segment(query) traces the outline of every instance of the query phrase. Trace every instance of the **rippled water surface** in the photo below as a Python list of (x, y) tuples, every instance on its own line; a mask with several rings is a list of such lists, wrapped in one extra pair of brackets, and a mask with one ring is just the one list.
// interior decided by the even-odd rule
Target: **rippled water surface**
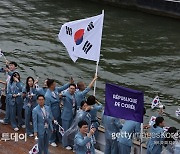
[[(145, 119), (147, 122), (151, 115), (155, 115), (155, 111), (150, 110), (150, 103), (155, 95), (159, 94), (162, 102), (166, 107), (166, 121), (167, 125), (173, 125), (180, 126), (180, 121), (175, 115), (175, 111), (180, 104), (180, 21), (168, 18), (150, 15), (139, 12), (127, 10), (127, 9), (116, 8), (104, 5), (81, 0), (0, 0), (0, 48), (5, 51), (8, 59), (13, 61), (17, 61), (19, 65), (19, 70), (24, 81), (27, 76), (40, 77), (41, 82), (47, 77), (56, 79), (59, 84), (67, 82), (69, 77), (73, 76), (76, 81), (83, 80), (88, 84), (92, 78), (95, 72), (95, 63), (90, 61), (80, 60), (74, 64), (69, 57), (63, 45), (58, 40), (57, 35), (62, 24), (68, 21), (79, 19), (95, 15), (100, 14), (102, 9), (105, 9), (105, 17), (101, 53), (101, 58), (99, 66), (99, 78), (97, 84), (97, 97), (104, 103), (104, 90), (106, 82), (115, 83), (126, 87), (133, 88), (144, 91), (145, 95), (145, 104), (148, 109)], [(0, 65), (3, 66), (3, 58), (0, 58)], [(5, 76), (0, 74), (1, 80)]]

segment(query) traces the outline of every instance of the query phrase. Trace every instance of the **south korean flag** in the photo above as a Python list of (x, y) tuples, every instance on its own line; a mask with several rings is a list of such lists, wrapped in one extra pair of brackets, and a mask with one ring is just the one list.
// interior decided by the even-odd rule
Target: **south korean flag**
[(176, 117), (180, 117), (180, 108), (177, 109), (179, 110), (175, 110), (177, 111), (175, 113)]
[(63, 25), (62, 26), (58, 36), (59, 40), (63, 43), (67, 50), (69, 54), (69, 55), (74, 62), (79, 58), (81, 58), (94, 61), (99, 61), (100, 55), (101, 40), (102, 36), (102, 32), (104, 16), (104, 11), (102, 14), (88, 18), (74, 21), (66, 23)]
[(156, 117), (154, 116), (152, 116), (149, 121), (149, 125), (152, 126), (155, 124)]
[(39, 153), (38, 144), (35, 144), (31, 150), (30, 149), (29, 154), (38, 154)]
[(159, 105), (162, 105), (160, 102), (159, 96), (156, 96), (151, 103), (151, 108), (154, 109), (155, 107), (159, 107)]
[(0, 57), (4, 56), (4, 54), (2, 50), (0, 48)]

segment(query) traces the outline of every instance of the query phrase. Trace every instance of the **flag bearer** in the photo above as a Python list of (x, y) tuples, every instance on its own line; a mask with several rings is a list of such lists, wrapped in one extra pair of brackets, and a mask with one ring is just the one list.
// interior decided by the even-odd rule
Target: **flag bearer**
[[(56, 119), (58, 123), (61, 124), (61, 117), (60, 100), (60, 96), (59, 94), (64, 90), (68, 88), (68, 87), (71, 82), (74, 82), (71, 78), (70, 83), (68, 83), (64, 85), (61, 87), (56, 87), (56, 84), (55, 80), (51, 79), (48, 79), (47, 82), (47, 87), (48, 87), (47, 91), (45, 95), (45, 100), (46, 98), (45, 104), (50, 107), (51, 110), (55, 121)], [(57, 146), (56, 142), (58, 141), (61, 142), (61, 137), (59, 132), (59, 128), (58, 126), (54, 124), (53, 126), (54, 128), (54, 132), (51, 134), (50, 139), (50, 144), (55, 147)]]
[(89, 92), (97, 78), (96, 74), (93, 79), (90, 84), (89, 84), (87, 88), (84, 87), (86, 87), (84, 82), (78, 82), (77, 85), (78, 91), (76, 91), (76, 95), (77, 105), (77, 109), (79, 109), (82, 101), (85, 101), (85, 97), (88, 92)]
[(26, 85), (23, 91), (24, 104), (23, 108), (25, 109), (25, 118), (26, 132), (28, 136), (32, 137), (33, 135), (33, 130), (30, 123), (31, 123), (32, 111), (36, 106), (37, 104), (37, 91), (35, 87), (35, 82), (33, 77), (28, 77), (26, 80)]
[(42, 95), (38, 95), (37, 98), (38, 105), (33, 109), (33, 118), (34, 136), (37, 137), (38, 137), (38, 144), (39, 154), (48, 154), (48, 150), (49, 140), (50, 130), (52, 133), (53, 129), (52, 122), (53, 118), (52, 113), (49, 107), (45, 105), (44, 106), (45, 101), (45, 97)]
[[(11, 77), (8, 86), (7, 96), (9, 100), (10, 107), (10, 111), (11, 115), (10, 113), (11, 124), (14, 130), (17, 131), (19, 130), (18, 126), (21, 127), (21, 125), (24, 129), (25, 127), (24, 123), (23, 125), (22, 116), (22, 111), (23, 105), (22, 92), (24, 85), (20, 80), (20, 76), (18, 72), (14, 72)], [(18, 124), (17, 126), (16, 117), (16, 112), (17, 110)]]

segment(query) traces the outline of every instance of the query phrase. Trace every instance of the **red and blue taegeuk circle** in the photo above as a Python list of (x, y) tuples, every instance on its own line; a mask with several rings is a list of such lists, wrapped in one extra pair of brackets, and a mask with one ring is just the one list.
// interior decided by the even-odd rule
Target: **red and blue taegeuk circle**
[(76, 44), (76, 45), (80, 45), (83, 41), (84, 31), (84, 29), (80, 29), (76, 31), (74, 35), (74, 40)]

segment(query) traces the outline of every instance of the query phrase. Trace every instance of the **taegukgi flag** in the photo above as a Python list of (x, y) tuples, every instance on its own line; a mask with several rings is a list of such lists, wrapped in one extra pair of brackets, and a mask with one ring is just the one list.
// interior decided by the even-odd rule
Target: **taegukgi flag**
[(57, 125), (59, 126), (59, 132), (63, 137), (65, 133), (65, 132), (63, 127), (61, 125)]
[(38, 154), (39, 153), (38, 144), (35, 144), (31, 150), (30, 149), (29, 154)]
[(152, 116), (149, 122), (149, 125), (152, 126), (155, 124), (156, 117), (154, 116)]
[(179, 107), (178, 110), (177, 109), (175, 113), (177, 117), (180, 117), (180, 109)]
[(58, 36), (59, 40), (63, 43), (67, 50), (69, 54), (69, 55), (74, 62), (79, 58), (81, 58), (94, 61), (99, 61), (100, 55), (101, 40), (102, 36), (102, 32), (104, 16), (104, 11), (102, 14), (88, 18), (74, 21), (65, 23), (66, 24), (62, 25), (61, 29)]
[(0, 48), (0, 57), (4, 56), (4, 54), (2, 50)]
[[(152, 116), (149, 122), (149, 125), (152, 126), (155, 124), (156, 118), (155, 116)], [(170, 127), (166, 126), (164, 128), (163, 126), (163, 130), (166, 132), (167, 132), (169, 128)]]
[(151, 103), (151, 108), (154, 109), (154, 108), (159, 106), (160, 105), (161, 105), (159, 97), (160, 96), (156, 96)]
[(108, 84), (107, 82), (106, 86), (105, 99), (105, 110), (104, 114), (110, 116), (120, 118), (127, 120), (131, 120), (143, 123), (144, 105), (144, 96), (143, 92), (127, 88), (112, 84)]

